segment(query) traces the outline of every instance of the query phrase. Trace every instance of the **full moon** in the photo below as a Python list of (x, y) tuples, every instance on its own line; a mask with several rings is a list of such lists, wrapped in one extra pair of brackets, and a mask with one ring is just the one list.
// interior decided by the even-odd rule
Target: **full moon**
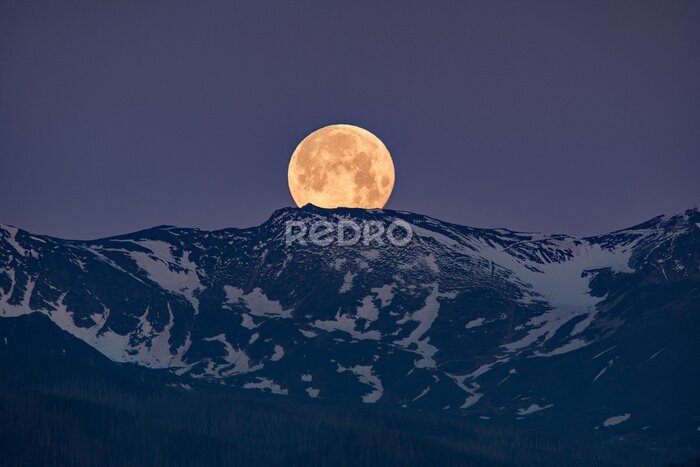
[(330, 208), (345, 207), (371, 209), (384, 207), (390, 196), (394, 186), (395, 174), (393, 162), (389, 152), (381, 140), (367, 130), (351, 125), (337, 124), (324, 127), (315, 131), (302, 140), (292, 155), (288, 170), (288, 181), (290, 192), (297, 206), (301, 207), (309, 203), (322, 208)]

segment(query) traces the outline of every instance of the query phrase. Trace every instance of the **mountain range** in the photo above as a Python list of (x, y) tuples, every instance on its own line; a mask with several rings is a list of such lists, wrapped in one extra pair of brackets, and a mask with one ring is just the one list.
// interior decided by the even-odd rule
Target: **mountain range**
[[(484, 425), (505, 425), (595, 441), (628, 443), (697, 452), (700, 441), (700, 217), (696, 208), (677, 215), (659, 216), (641, 224), (605, 235), (582, 237), (466, 227), (407, 212), (385, 210), (325, 209), (310, 206), (277, 210), (263, 225), (245, 229), (204, 230), (162, 226), (130, 234), (89, 241), (64, 240), (0, 225), (0, 322), (7, 323), (41, 313), (56, 327), (116, 363), (129, 364), (167, 374), (167, 381), (189, 391), (204, 391), (212, 385), (312, 402), (389, 408), (412, 413), (437, 413), (460, 417)], [(288, 223), (345, 222), (385, 224), (399, 220), (409, 225), (413, 236), (408, 244), (287, 244), (285, 234)], [(27, 338), (27, 326), (5, 326), (0, 349)]]

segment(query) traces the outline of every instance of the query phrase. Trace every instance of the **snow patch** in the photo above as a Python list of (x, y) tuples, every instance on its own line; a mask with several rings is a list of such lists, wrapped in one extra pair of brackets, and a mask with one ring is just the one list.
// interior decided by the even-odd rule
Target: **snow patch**
[(471, 320), (465, 324), (465, 329), (471, 329), (483, 325), (485, 321), (485, 318), (478, 318)]
[(339, 293), (342, 294), (347, 292), (351, 290), (353, 283), (353, 279), (357, 275), (349, 271), (345, 274), (343, 281), (343, 283), (339, 290)]
[(480, 400), (484, 393), (479, 393), (480, 385), (473, 381), (468, 387), (465, 382), (469, 375), (456, 375), (444, 373), (449, 377), (453, 380), (458, 387), (468, 394), (469, 394), (460, 408), (465, 409), (470, 407), (476, 404)]
[(603, 422), (603, 426), (606, 427), (614, 426), (622, 423), (630, 419), (631, 415), (630, 413), (626, 413), (626, 414), (610, 417), (608, 418)]
[(594, 382), (598, 380), (607, 370), (609, 368), (613, 365), (614, 361), (614, 359), (610, 359), (608, 362), (607, 366), (603, 367), (599, 372), (594, 378), (592, 382)]
[(585, 347), (590, 343), (582, 339), (576, 338), (561, 346), (549, 352), (543, 352), (535, 351), (533, 355), (536, 357), (549, 357), (563, 354)]
[(426, 255), (423, 259), (426, 265), (432, 272), (436, 274), (440, 272), (439, 268), (437, 264), (436, 258), (434, 255), (430, 254), (431, 255)]
[(227, 339), (225, 334), (220, 334), (213, 337), (204, 338), (203, 341), (215, 341), (222, 344), (226, 353), (224, 357), (225, 365), (218, 365), (214, 364), (208, 373), (212, 376), (227, 377), (234, 375), (247, 373), (264, 368), (262, 365), (251, 366), (249, 357), (245, 352), (239, 349), (234, 349)]
[(369, 326), (372, 322), (377, 320), (379, 316), (379, 311), (374, 304), (372, 296), (365, 296), (362, 301), (362, 305), (357, 309), (356, 314), (357, 317), (362, 318), (366, 320), (365, 329)]
[(665, 350), (666, 350), (666, 347), (664, 347), (656, 352), (651, 356), (649, 357), (647, 361), (651, 361), (652, 360), (660, 354)]
[(0, 227), (4, 229), (9, 235), (6, 240), (21, 256), (26, 256), (27, 252), (16, 240), (16, 236), (18, 232), (18, 228), (12, 226), (2, 225)]
[(288, 395), (288, 389), (283, 388), (272, 380), (265, 378), (261, 377), (257, 377), (257, 382), (249, 382), (244, 384), (243, 387), (246, 389), (258, 389), (262, 391), (265, 391), (280, 395)]
[(250, 314), (255, 316), (279, 318), (291, 318), (291, 310), (285, 310), (279, 302), (267, 298), (260, 288), (256, 288), (246, 295), (243, 290), (233, 286), (225, 285), (224, 290), (229, 304), (243, 304), (249, 310)]
[(360, 340), (378, 340), (381, 338), (381, 334), (375, 330), (364, 332), (356, 330), (356, 323), (354, 318), (346, 314), (341, 314), (339, 310), (335, 316), (335, 320), (317, 320), (311, 325), (317, 328), (328, 332), (339, 331), (346, 332), (354, 338)]
[(275, 345), (274, 350), (274, 354), (270, 357), (270, 361), (276, 362), (282, 359), (285, 353), (283, 347), (279, 345)]
[(378, 288), (372, 288), (371, 291), (375, 294), (376, 298), (380, 300), (381, 304), (380, 306), (383, 308), (391, 304), (392, 299), (393, 301), (394, 294), (393, 290), (394, 284), (388, 284)]
[(394, 342), (398, 345), (419, 354), (422, 357), (414, 363), (416, 368), (436, 368), (436, 363), (433, 357), (439, 350), (429, 343), (431, 337), (422, 337), (429, 331), (438, 315), (440, 305), (437, 298), (454, 298), (457, 293), (440, 293), (437, 284), (432, 284), (432, 291), (426, 299), (423, 308), (412, 313), (406, 316), (405, 320), (418, 322), (416, 328), (405, 338)]
[(383, 396), (383, 389), (381, 381), (378, 376), (373, 373), (373, 369), (371, 365), (356, 365), (352, 367), (344, 367), (338, 364), (337, 372), (340, 373), (349, 371), (358, 376), (358, 380), (362, 383), (370, 386), (373, 390), (363, 395), (361, 400), (365, 403), (375, 403)]
[(301, 329), (299, 329), (299, 332), (303, 335), (308, 338), (312, 338), (317, 337), (317, 333), (316, 333), (312, 331)]
[(196, 265), (189, 260), (189, 252), (185, 252), (177, 259), (172, 253), (170, 244), (161, 241), (143, 240), (135, 243), (149, 249), (152, 253), (129, 251), (128, 253), (140, 269), (146, 272), (149, 279), (164, 289), (185, 296), (193, 305), (195, 312), (199, 312), (199, 302), (195, 295), (204, 288), (198, 276)]
[[(635, 271), (628, 266), (633, 249), (638, 240), (611, 250), (592, 242), (567, 237), (563, 239), (547, 238), (536, 240), (517, 242), (532, 244), (538, 259), (524, 258), (511, 246), (499, 250), (490, 243), (477, 239), (472, 242), (478, 250), (476, 257), (486, 259), (512, 272), (523, 283), (526, 295), (520, 300), (526, 304), (544, 300), (549, 304), (549, 310), (530, 319), (526, 324), (526, 335), (516, 341), (502, 346), (509, 352), (519, 352), (535, 344), (542, 345), (554, 336), (560, 328), (573, 319), (581, 316), (585, 318), (575, 326), (572, 335), (580, 334), (591, 324), (597, 311), (596, 305), (602, 298), (590, 295), (589, 284), (594, 270), (609, 269), (615, 272), (630, 273)], [(557, 354), (566, 353), (583, 347), (582, 340), (556, 350)]]
[(525, 416), (534, 413), (553, 407), (554, 404), (550, 404), (543, 406), (539, 406), (538, 404), (534, 403), (532, 404), (526, 408), (522, 408), (517, 411), (517, 414), (521, 416)]
[(430, 386), (425, 389), (418, 395), (412, 399), (412, 402), (414, 402), (420, 399), (429, 393), (431, 389), (431, 387)]

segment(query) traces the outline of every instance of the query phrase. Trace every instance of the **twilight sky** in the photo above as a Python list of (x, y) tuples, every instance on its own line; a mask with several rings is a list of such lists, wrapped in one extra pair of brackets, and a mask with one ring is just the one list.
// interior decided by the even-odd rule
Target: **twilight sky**
[(395, 191), (386, 208), (413, 211), (465, 225), (592, 235), (626, 227), (663, 212), (679, 212), (700, 202), (700, 1), (585, 1), (381, 2), (85, 1), (57, 2), (0, 0), (0, 222), (47, 234), (82, 239), (118, 234), (161, 224), (209, 228), (256, 225), (278, 208), (293, 205), (285, 177), (289, 159), (298, 142), (313, 130), (331, 123), (352, 123), (380, 136), (393, 155), (397, 175)]

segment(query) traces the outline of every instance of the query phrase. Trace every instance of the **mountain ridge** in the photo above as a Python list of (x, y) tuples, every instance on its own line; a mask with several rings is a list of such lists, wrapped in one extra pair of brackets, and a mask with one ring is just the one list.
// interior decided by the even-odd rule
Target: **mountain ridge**
[(554, 232), (539, 230), (516, 230), (506, 227), (483, 227), (471, 226), (443, 220), (429, 215), (402, 210), (383, 209), (339, 208), (329, 209), (316, 206), (312, 204), (308, 204), (302, 207), (296, 207), (288, 206), (274, 210), (268, 218), (260, 224), (246, 227), (226, 227), (215, 229), (207, 229), (199, 227), (185, 227), (172, 224), (159, 224), (129, 232), (85, 239), (71, 238), (47, 234), (35, 233), (17, 225), (0, 223), (0, 229), (10, 229), (29, 234), (35, 237), (48, 238), (65, 241), (84, 242), (98, 241), (129, 236), (155, 230), (178, 229), (205, 232), (215, 232), (236, 231), (254, 229), (268, 222), (275, 217), (292, 212), (303, 211), (331, 212), (341, 210), (352, 212), (364, 212), (385, 213), (389, 215), (405, 215), (418, 216), (448, 225), (470, 228), (475, 230), (502, 231), (517, 234), (537, 234), (585, 239), (599, 237), (629, 230), (641, 228), (648, 224), (654, 225), (661, 221), (675, 217), (683, 217), (698, 211), (697, 207), (688, 208), (681, 211), (671, 211), (655, 215), (647, 220), (631, 226), (609, 231), (604, 233), (589, 235), (576, 235), (563, 232)]
[[(582, 237), (466, 227), (411, 213), (383, 210), (324, 209), (307, 207), (278, 209), (261, 226), (210, 231), (164, 226), (97, 240), (63, 240), (2, 226), (0, 235), (0, 318), (39, 312), (113, 360), (169, 370), (184, 381), (202, 379), (245, 389), (288, 395), (456, 413), (469, 417), (510, 420), (521, 424), (611, 435), (641, 436), (669, 432), (692, 438), (700, 408), (690, 392), (700, 386), (693, 370), (677, 362), (699, 352), (690, 332), (698, 330), (700, 217), (695, 209), (676, 216), (659, 216), (635, 226), (603, 235)], [(403, 220), (412, 226), (414, 237), (406, 247), (367, 245), (344, 246), (284, 245), (285, 222), (322, 220), (337, 224), (342, 219), (359, 222)], [(668, 359), (684, 386), (654, 383), (666, 369), (653, 366)], [(659, 387), (676, 395), (657, 407), (644, 406), (644, 398), (658, 397)], [(645, 390), (629, 381), (647, 381)]]

